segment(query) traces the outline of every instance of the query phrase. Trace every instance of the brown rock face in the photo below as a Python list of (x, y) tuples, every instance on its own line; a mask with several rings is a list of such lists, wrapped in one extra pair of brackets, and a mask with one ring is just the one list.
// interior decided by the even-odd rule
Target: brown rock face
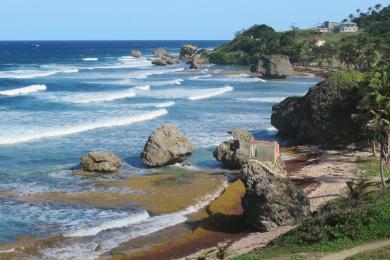
[(270, 162), (262, 162), (254, 160), (250, 160), (242, 169), (242, 180), (246, 188), (246, 192), (242, 200), (242, 205), (244, 209), (244, 219), (247, 226), (255, 230), (266, 232), (273, 230), (280, 226), (284, 226), (298, 224), (301, 220), (310, 216), (310, 206), (308, 198), (292, 183), (284, 177), (288, 175), (282, 163), (275, 164)]
[(156, 167), (163, 166), (185, 161), (187, 157), (191, 155), (195, 150), (195, 146), (177, 129), (175, 125), (171, 124), (163, 124), (158, 128), (150, 135), (142, 153), (141, 154), (141, 158), (145, 164), (149, 167)]
[(183, 60), (188, 60), (192, 59), (192, 58), (197, 52), (198, 47), (194, 45), (188, 44), (186, 44), (181, 47), (180, 55), (180, 59)]
[(114, 154), (110, 152), (101, 151), (97, 151), (95, 152), (90, 152), (86, 155), (80, 159), (81, 167), (82, 165), (82, 170), (86, 172), (102, 174), (108, 174), (118, 172), (123, 163), (122, 162), (120, 158)]
[(246, 163), (247, 163), (250, 158), (250, 143), (254, 138), (251, 133), (244, 129), (237, 129), (227, 132), (234, 137), (234, 140), (229, 140), (222, 143), (217, 147), (213, 154), (216, 159), (222, 163), (224, 167), (231, 169), (239, 169)]
[(258, 64), (252, 66), (251, 71), (259, 73), (261, 77), (266, 78), (285, 78), (288, 76), (293, 74), (293, 68), (291, 64), (288, 56), (284, 55), (275, 54), (275, 55), (264, 56), (259, 59)]
[(140, 51), (132, 50), (131, 52), (131, 56), (136, 58), (140, 58), (142, 55)]

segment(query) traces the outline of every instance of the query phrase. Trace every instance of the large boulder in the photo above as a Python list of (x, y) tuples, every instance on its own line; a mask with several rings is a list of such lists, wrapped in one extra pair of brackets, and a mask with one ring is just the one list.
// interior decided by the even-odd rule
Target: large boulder
[(118, 172), (121, 167), (123, 163), (119, 157), (114, 154), (110, 152), (100, 151), (96, 151), (94, 152), (90, 152), (79, 160), (82, 168), (82, 171), (88, 173), (105, 174), (109, 174)]
[(155, 50), (154, 49), (153, 56), (158, 59), (152, 61), (152, 65), (153, 64), (157, 66), (162, 66), (178, 64), (179, 62), (179, 60), (175, 57), (167, 52), (164, 48), (159, 48)]
[(301, 97), (290, 97), (273, 107), (271, 122), (278, 130), (281, 137), (289, 138), (293, 141), (300, 144), (308, 143), (319, 144), (329, 147), (339, 147), (358, 142), (365, 139), (361, 124), (350, 117), (358, 112), (356, 108), (360, 99), (359, 94), (359, 88), (343, 84), (340, 80), (335, 80), (331, 77), (311, 88), (305, 96)]
[(185, 161), (187, 157), (191, 155), (195, 150), (195, 146), (177, 129), (175, 125), (171, 124), (163, 124), (158, 128), (150, 135), (142, 153), (141, 154), (141, 158), (145, 164), (149, 167), (156, 167), (163, 166)]
[(232, 135), (234, 139), (226, 141), (220, 144), (215, 150), (213, 154), (216, 160), (220, 161), (225, 168), (234, 169), (240, 169), (243, 165), (247, 163), (250, 158), (250, 142), (254, 140), (254, 138), (251, 133), (244, 129), (237, 129), (227, 132)]
[(199, 69), (201, 64), (208, 64), (209, 62), (208, 50), (203, 49), (199, 51), (187, 62), (190, 66), (190, 69)]
[(284, 55), (276, 54), (274, 55), (270, 55), (264, 56), (259, 59), (257, 64), (256, 64), (251, 67), (251, 71), (259, 74), (260, 77), (267, 78), (285, 78), (288, 76), (293, 74), (293, 68), (288, 56)]
[(141, 52), (136, 50), (132, 50), (131, 52), (131, 56), (136, 58), (140, 58), (142, 56)]
[(244, 220), (246, 225), (251, 228), (258, 231), (265, 232), (273, 230), (281, 226), (285, 226), (298, 224), (302, 220), (310, 216), (310, 204), (308, 198), (291, 182), (285, 178), (286, 172), (282, 165), (274, 164), (271, 162), (262, 162), (251, 159), (242, 169), (242, 180), (246, 188), (246, 192), (242, 200), (242, 204), (244, 211)]
[(184, 44), (186, 45), (182, 45), (180, 52), (180, 59), (186, 61), (192, 59), (195, 54), (197, 53), (198, 47), (194, 45), (188, 44)]

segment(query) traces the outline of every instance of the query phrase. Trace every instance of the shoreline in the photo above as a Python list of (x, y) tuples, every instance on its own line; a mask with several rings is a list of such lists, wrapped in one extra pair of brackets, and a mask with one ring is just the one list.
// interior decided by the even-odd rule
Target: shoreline
[[(207, 213), (194, 230), (175, 239), (135, 251), (126, 256), (114, 256), (107, 254), (103, 256), (113, 260), (132, 259), (179, 259), (194, 260), (208, 252), (208, 259), (215, 259), (219, 247), (226, 248), (230, 257), (237, 256), (265, 246), (272, 240), (294, 228), (293, 226), (280, 227), (274, 231), (264, 233), (256, 232), (249, 232), (242, 224), (241, 213), (242, 215), (241, 198), (244, 193), (244, 189), (237, 193), (238, 180), (225, 189), (225, 192), (207, 207), (202, 214)], [(285, 162), (289, 174), (288, 178), (307, 194), (311, 202), (311, 210), (314, 211), (325, 202), (344, 193), (346, 186), (346, 181), (355, 178), (358, 171), (356, 163), (358, 157), (366, 154), (366, 152), (354, 151), (342, 151), (322, 150), (316, 147), (293, 147), (289, 152), (293, 154), (294, 158)], [(213, 223), (215, 220), (219, 229), (215, 232), (206, 231), (202, 229), (203, 223)], [(231, 230), (232, 222), (214, 216), (229, 216), (238, 229)], [(126, 251), (126, 246), (116, 248), (121, 252)], [(221, 205), (225, 205), (219, 209), (217, 205)], [(147, 236), (142, 239), (147, 241)], [(131, 246), (131, 243), (126, 245)]]

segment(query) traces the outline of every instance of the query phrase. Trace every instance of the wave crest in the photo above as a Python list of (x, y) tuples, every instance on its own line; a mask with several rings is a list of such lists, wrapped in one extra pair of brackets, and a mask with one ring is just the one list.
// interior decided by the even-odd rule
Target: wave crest
[(47, 89), (46, 85), (33, 85), (29, 86), (15, 89), (0, 91), (0, 95), (9, 96), (26, 95), (28, 94), (42, 91), (46, 91)]
[(233, 91), (234, 89), (233, 87), (229, 86), (225, 86), (225, 87), (213, 89), (204, 89), (203, 92), (205, 92), (205, 93), (197, 95), (189, 96), (187, 99), (194, 101), (198, 100), (205, 99), (215, 96), (221, 95), (227, 92)]

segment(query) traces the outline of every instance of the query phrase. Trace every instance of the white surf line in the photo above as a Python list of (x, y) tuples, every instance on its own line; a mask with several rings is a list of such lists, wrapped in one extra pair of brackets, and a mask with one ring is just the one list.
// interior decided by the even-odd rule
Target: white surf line
[(147, 121), (166, 115), (168, 111), (164, 109), (161, 109), (146, 113), (142, 115), (132, 116), (125, 118), (121, 118), (113, 119), (109, 121), (105, 121), (78, 126), (61, 129), (48, 130), (48, 132), (44, 132), (17, 137), (4, 138), (0, 139), (0, 145), (6, 145), (26, 142), (39, 139), (56, 137), (69, 135), (88, 131), (101, 128), (110, 128), (114, 127), (127, 125), (140, 122)]
[(0, 95), (9, 96), (25, 95), (28, 94), (36, 92), (44, 91), (48, 90), (47, 89), (46, 85), (32, 85), (30, 86), (15, 89), (0, 91)]
[(215, 96), (221, 95), (227, 92), (233, 91), (234, 89), (234, 88), (230, 86), (227, 86), (225, 87), (213, 89), (206, 89), (204, 90), (206, 93), (187, 97), (188, 100), (195, 101), (203, 99), (206, 99)]

